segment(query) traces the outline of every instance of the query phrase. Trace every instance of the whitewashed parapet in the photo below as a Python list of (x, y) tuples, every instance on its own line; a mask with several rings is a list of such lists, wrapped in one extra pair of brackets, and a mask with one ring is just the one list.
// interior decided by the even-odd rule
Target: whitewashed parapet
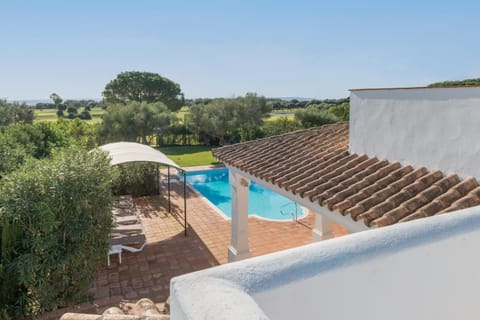
[(171, 316), (173, 320), (222, 319), (334, 319), (339, 320), (356, 318), (373, 320), (380, 319), (477, 319), (480, 315), (477, 294), (480, 277), (480, 255), (476, 254), (480, 237), (480, 207), (474, 207), (460, 211), (350, 235), (316, 243), (301, 247), (224, 265), (175, 278), (171, 282)]

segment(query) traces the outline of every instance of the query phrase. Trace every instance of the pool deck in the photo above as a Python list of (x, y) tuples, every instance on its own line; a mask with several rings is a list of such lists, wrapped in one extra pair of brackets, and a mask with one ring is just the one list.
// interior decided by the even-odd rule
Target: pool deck
[[(161, 196), (144, 197), (135, 199), (137, 209), (147, 240), (147, 245), (143, 251), (138, 253), (123, 252), (122, 257), (122, 264), (119, 264), (116, 256), (111, 256), (111, 267), (105, 267), (98, 271), (96, 282), (92, 288), (93, 303), (87, 303), (68, 309), (77, 312), (100, 313), (108, 307), (120, 305), (126, 308), (141, 298), (149, 298), (161, 305), (169, 295), (169, 282), (172, 277), (222, 264), (227, 263), (227, 249), (230, 243), (231, 222), (221, 217), (211, 205), (195, 192), (188, 187), (187, 206), (188, 234), (185, 238), (183, 231), (183, 184), (177, 182), (171, 184), (172, 213), (167, 212), (166, 185), (162, 185)], [(315, 215), (310, 213), (298, 222), (278, 222), (249, 217), (249, 243), (252, 256), (258, 256), (307, 244), (311, 242), (311, 228), (314, 223)], [(64, 309), (41, 317), (45, 319), (55, 319), (66, 310)], [(336, 236), (344, 235), (345, 231), (339, 225), (334, 230)], [(200, 171), (206, 168), (195, 168)]]
[(226, 168), (224, 164), (211, 164), (213, 165), (209, 165), (197, 166), (183, 168), (188, 172), (197, 171), (202, 171), (206, 170), (217, 169)]

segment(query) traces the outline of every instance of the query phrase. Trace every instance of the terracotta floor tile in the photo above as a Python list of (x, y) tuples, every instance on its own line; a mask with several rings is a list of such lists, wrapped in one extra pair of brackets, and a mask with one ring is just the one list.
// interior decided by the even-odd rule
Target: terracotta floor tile
[[(147, 240), (147, 245), (143, 251), (138, 253), (123, 252), (122, 257), (122, 264), (118, 264), (117, 256), (111, 256), (111, 266), (98, 271), (96, 282), (92, 288), (95, 302), (102, 298), (102, 306), (98, 306), (97, 312), (102, 312), (106, 307), (117, 304), (120, 296), (125, 301), (133, 302), (141, 298), (149, 298), (158, 303), (165, 301), (169, 294), (169, 281), (174, 276), (179, 275), (226, 263), (228, 258), (227, 250), (230, 243), (231, 222), (222, 217), (208, 204), (192, 190), (188, 190), (187, 206), (188, 234), (185, 238), (183, 231), (183, 185), (171, 184), (172, 213), (167, 212), (168, 205), (166, 197), (160, 196), (137, 198), (135, 203)], [(276, 222), (249, 218), (249, 241), (252, 257), (311, 243), (311, 227), (314, 223), (314, 214), (310, 214), (300, 222)], [(335, 226), (335, 235), (342, 235), (346, 233), (340, 226)], [(162, 195), (167, 195), (166, 186), (163, 186)], [(111, 304), (104, 302), (110, 298)]]

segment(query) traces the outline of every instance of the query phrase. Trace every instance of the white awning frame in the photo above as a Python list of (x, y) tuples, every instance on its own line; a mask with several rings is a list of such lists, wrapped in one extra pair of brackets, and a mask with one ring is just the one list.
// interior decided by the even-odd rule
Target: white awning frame
[[(183, 172), (183, 189), (184, 211), (183, 209), (184, 217), (184, 235), (187, 236), (187, 204), (186, 171), (160, 151), (153, 148), (147, 145), (133, 142), (116, 142), (103, 145), (97, 148), (103, 151), (107, 152), (111, 160), (111, 166), (128, 163), (139, 162), (149, 162), (167, 166), (168, 170), (167, 180), (168, 182), (168, 211), (171, 212), (170, 179), (170, 167), (173, 167)], [(157, 165), (157, 174), (158, 184), (160, 182), (158, 167)]]
[(147, 145), (131, 142), (114, 142), (116, 143), (111, 143), (100, 146), (99, 149), (107, 152), (111, 158), (111, 164), (115, 165), (134, 162), (151, 162), (169, 166), (179, 169), (179, 170), (184, 171), (179, 165), (174, 162), (161, 152)]

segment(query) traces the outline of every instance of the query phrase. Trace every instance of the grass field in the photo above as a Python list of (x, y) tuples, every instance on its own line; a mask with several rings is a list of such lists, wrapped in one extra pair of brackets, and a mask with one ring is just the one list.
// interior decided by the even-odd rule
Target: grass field
[[(34, 121), (55, 121), (58, 119), (56, 113), (57, 109), (49, 109), (37, 110), (37, 108), (34, 112)], [(93, 108), (90, 113), (92, 117), (92, 120), (86, 120), (94, 123), (101, 122), (101, 118), (105, 111), (103, 109), (97, 108)], [(80, 114), (81, 110), (79, 110)], [(64, 113), (66, 114), (66, 110)]]
[(286, 119), (291, 120), (295, 119), (295, 118), (294, 114), (279, 114), (272, 113), (269, 117), (265, 118), (264, 117), (264, 121), (271, 122), (276, 121), (282, 118), (288, 118)]
[(34, 120), (37, 121), (53, 121), (57, 120), (56, 109), (48, 109), (40, 110), (36, 109), (34, 112)]
[(180, 166), (183, 167), (196, 166), (212, 164), (219, 163), (213, 156), (210, 147), (204, 146), (175, 146), (173, 147), (160, 147), (159, 150), (168, 156), (172, 160)]

